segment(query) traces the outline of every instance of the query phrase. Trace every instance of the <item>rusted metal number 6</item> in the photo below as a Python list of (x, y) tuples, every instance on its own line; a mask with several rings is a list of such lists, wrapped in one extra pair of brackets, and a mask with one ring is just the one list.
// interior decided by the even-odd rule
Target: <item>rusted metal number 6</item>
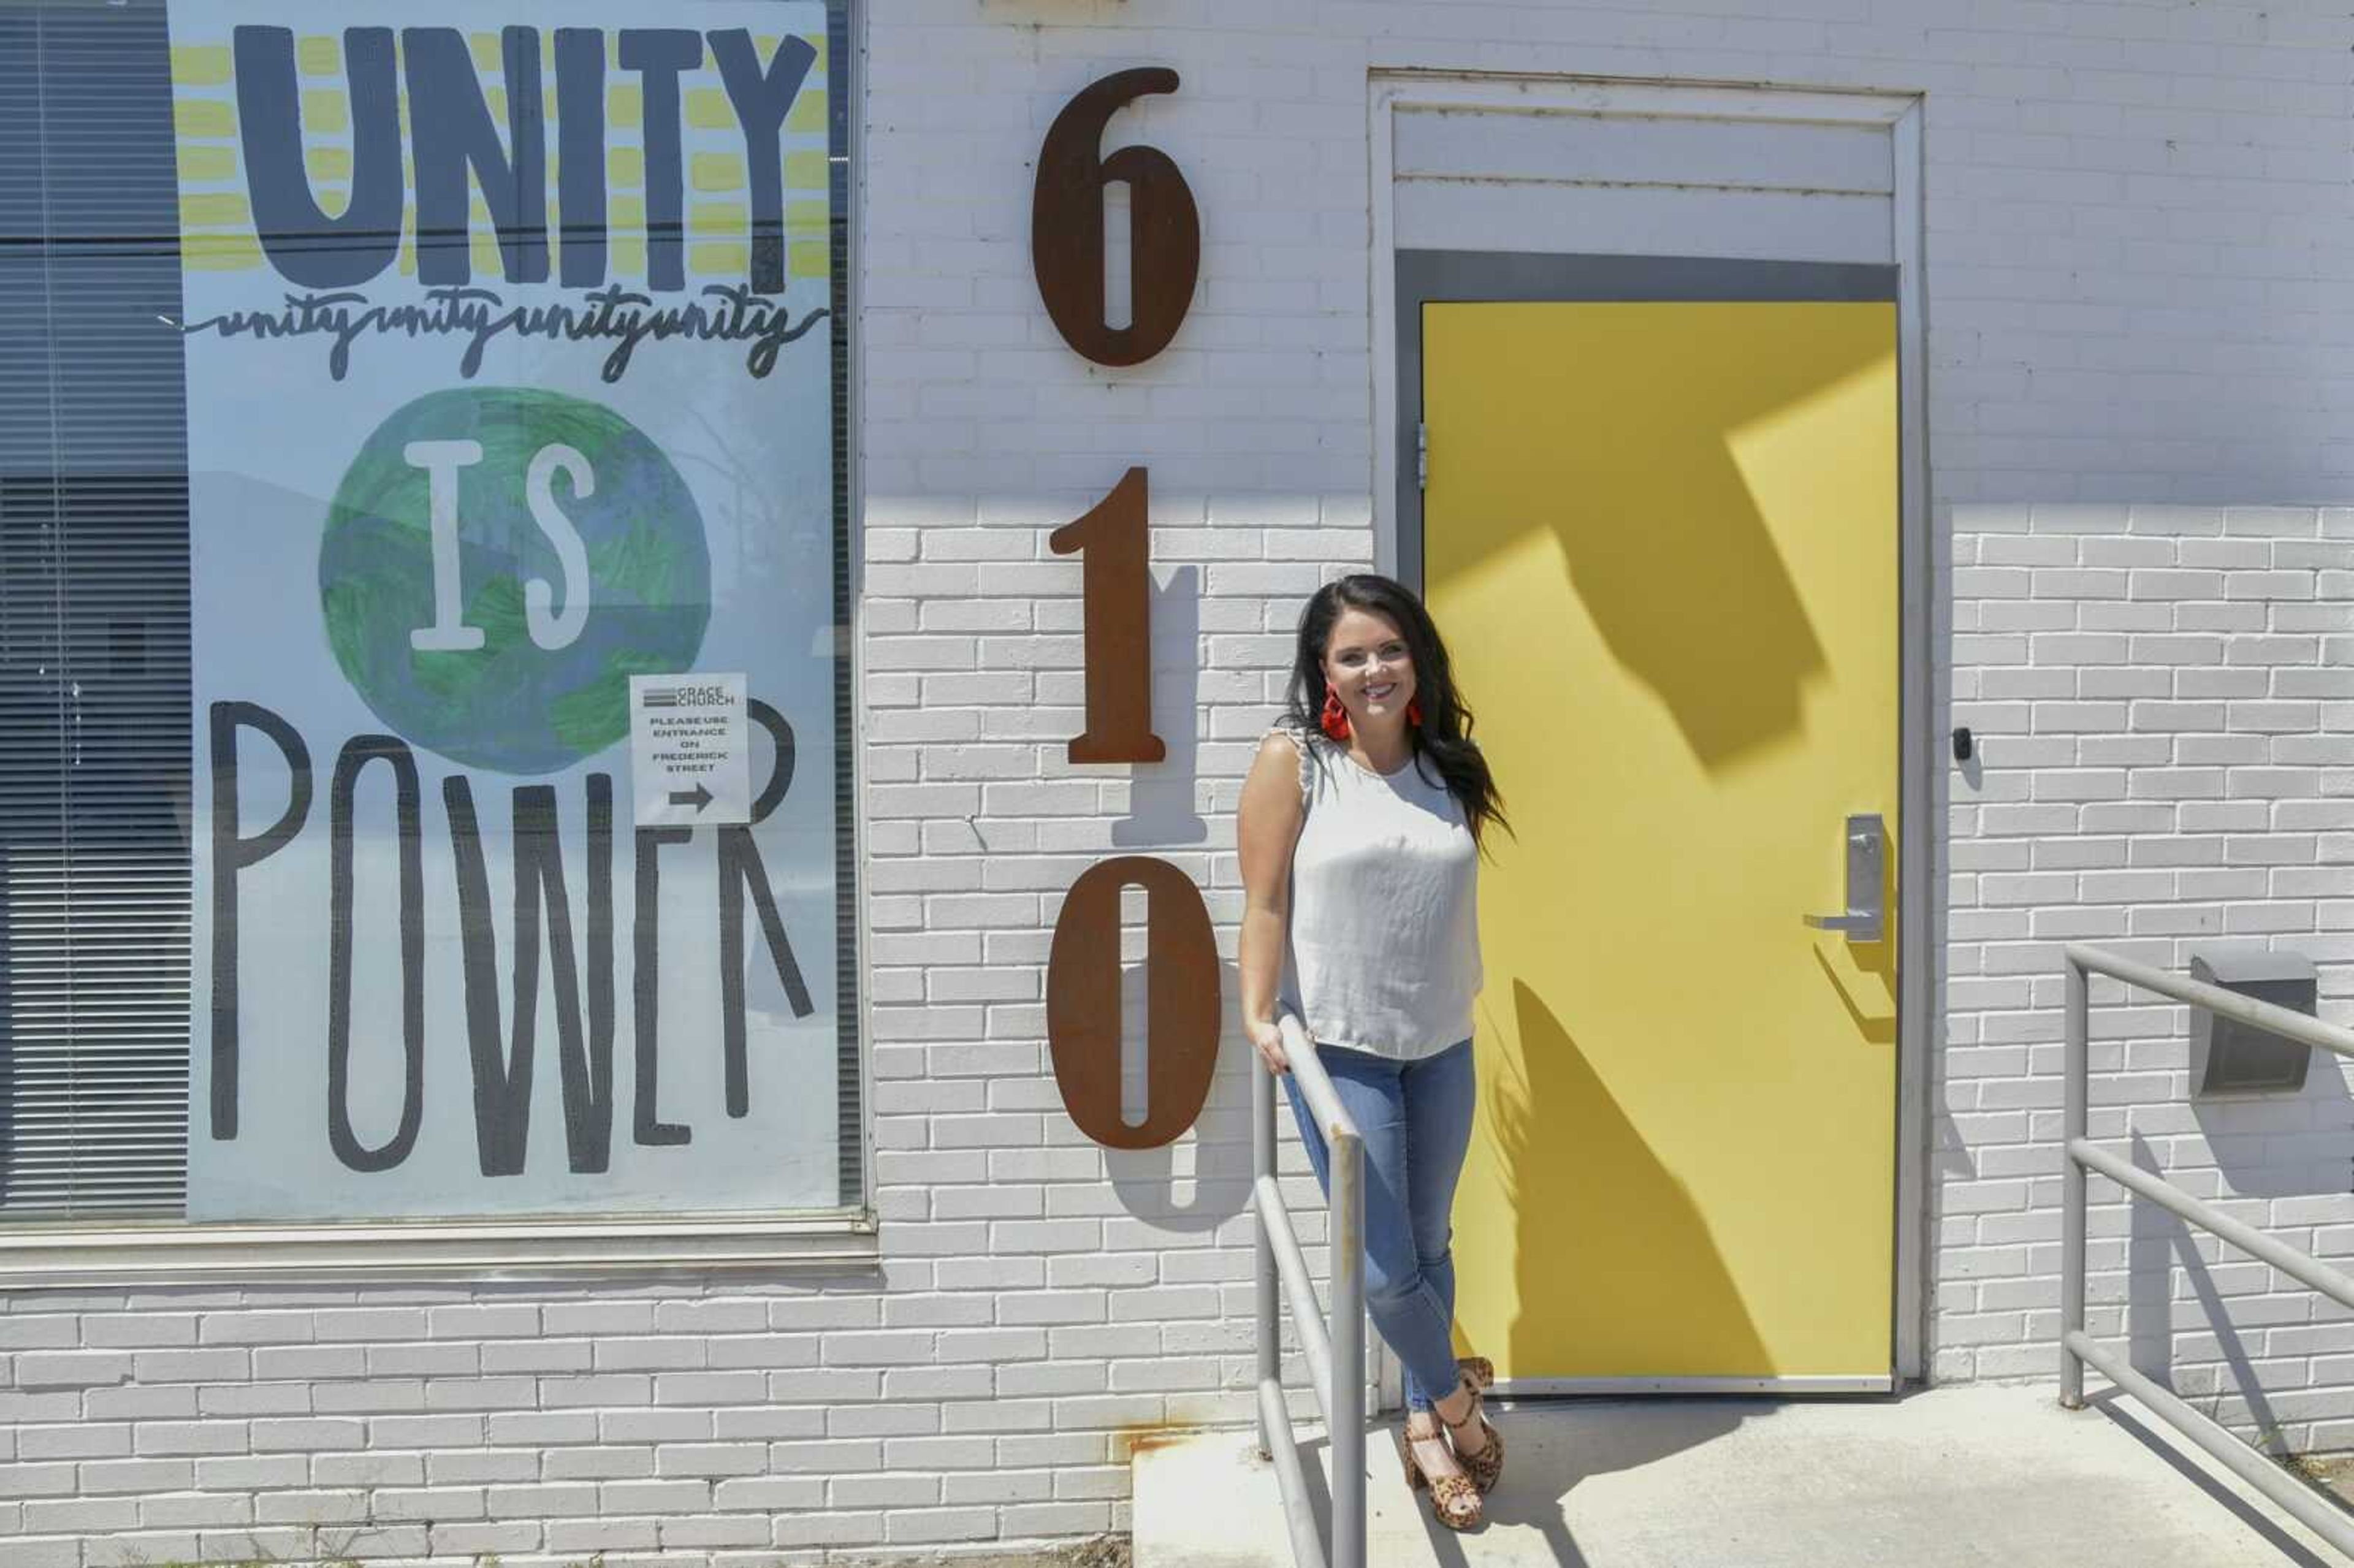
[[(1102, 155), (1101, 138), (1113, 113), (1141, 96), (1175, 92), (1180, 77), (1166, 68), (1135, 68), (1102, 78), (1076, 95), (1056, 116), (1040, 149), (1033, 202), (1034, 269), (1048, 314), (1072, 349), (1096, 363), (1119, 367), (1149, 360), (1171, 342), (1187, 313), (1199, 274), (1200, 217), (1192, 193), (1175, 163), (1156, 148), (1133, 144)], [(1106, 185), (1123, 181), (1129, 187), (1131, 325), (1116, 328), (1106, 323), (1104, 211)]]

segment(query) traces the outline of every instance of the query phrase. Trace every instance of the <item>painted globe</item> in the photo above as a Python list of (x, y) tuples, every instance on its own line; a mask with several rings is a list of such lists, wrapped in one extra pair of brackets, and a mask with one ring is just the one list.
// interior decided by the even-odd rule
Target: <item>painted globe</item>
[[(429, 394), (395, 411), (367, 440), (345, 473), (328, 512), (318, 565), (326, 639), (345, 676), (383, 724), (410, 743), (467, 766), (522, 776), (556, 772), (622, 739), (629, 728), (629, 677), (691, 670), (709, 623), (711, 565), (702, 521), (688, 487), (666, 456), (644, 433), (610, 408), (578, 397), (532, 388), (461, 387)], [(443, 486), (444, 537), (436, 552), (435, 484)]]

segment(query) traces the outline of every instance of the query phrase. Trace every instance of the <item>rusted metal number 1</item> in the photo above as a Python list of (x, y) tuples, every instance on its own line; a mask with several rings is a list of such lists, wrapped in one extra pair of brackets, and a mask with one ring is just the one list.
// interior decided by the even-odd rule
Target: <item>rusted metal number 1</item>
[(1148, 470), (1133, 466), (1103, 502), (1049, 536), (1055, 554), (1082, 553), (1086, 730), (1069, 742), (1068, 759), (1073, 763), (1157, 762), (1165, 758), (1165, 743), (1153, 732), (1150, 709)]
[[(1172, 1142), (1191, 1128), (1209, 1095), (1224, 1018), (1218, 958), (1207, 906), (1196, 885), (1172, 863), (1143, 855), (1100, 861), (1078, 877), (1063, 902), (1050, 949), (1046, 980), (1047, 1033), (1055, 1076), (1067, 1113), (1087, 1136), (1111, 1148), (1147, 1149)], [(1033, 207), (1034, 269), (1047, 312), (1068, 344), (1103, 366), (1140, 365), (1168, 346), (1188, 313), (1199, 270), (1200, 224), (1191, 192), (1174, 162), (1154, 148), (1129, 145), (1103, 157), (1099, 142), (1112, 113), (1141, 95), (1174, 92), (1179, 78), (1165, 69), (1119, 71), (1087, 87), (1057, 114), (1040, 153)], [(1150, 720), (1149, 474), (1136, 465), (1097, 506), (1050, 535), (1055, 554), (1082, 554), (1086, 728), (1067, 747), (1072, 763), (1159, 763), (1167, 752)], [(1133, 1125), (1122, 1115), (1121, 890), (1131, 885), (1146, 891), (1146, 1111)], [(1116, 328), (1106, 321), (1104, 187), (1125, 181), (1130, 195), (1132, 323)]]

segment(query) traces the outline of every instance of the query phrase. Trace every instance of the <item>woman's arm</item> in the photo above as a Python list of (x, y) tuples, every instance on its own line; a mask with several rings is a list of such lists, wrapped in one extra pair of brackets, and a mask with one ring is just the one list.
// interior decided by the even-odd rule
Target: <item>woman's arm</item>
[(1246, 900), (1237, 948), (1245, 1031), (1254, 1046), (1274, 1072), (1289, 1070), (1274, 1020), (1286, 939), (1291, 858), (1304, 816), (1299, 780), (1303, 758), (1294, 741), (1281, 735), (1270, 735), (1263, 741), (1243, 789), (1238, 810), (1238, 852)]

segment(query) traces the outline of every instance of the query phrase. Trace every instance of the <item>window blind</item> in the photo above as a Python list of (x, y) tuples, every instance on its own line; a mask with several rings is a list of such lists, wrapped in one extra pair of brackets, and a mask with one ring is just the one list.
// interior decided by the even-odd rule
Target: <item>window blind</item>
[(189, 1032), (187, 800), (190, 761), (188, 547), (176, 200), (169, 56), (162, 0), (108, 5), (40, 0), (0, 9), (0, 1220), (178, 1213), (183, 1209)]

